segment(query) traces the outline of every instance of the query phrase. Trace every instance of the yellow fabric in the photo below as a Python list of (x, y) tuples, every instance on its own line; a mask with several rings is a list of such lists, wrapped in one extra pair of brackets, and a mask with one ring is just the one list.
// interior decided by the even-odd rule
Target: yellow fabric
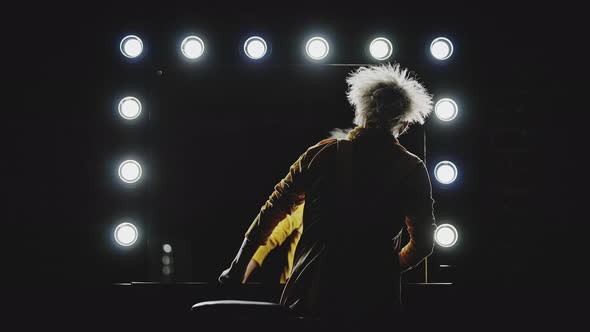
[(274, 229), (267, 241), (265, 245), (261, 245), (252, 258), (261, 267), (267, 256), (272, 250), (281, 245), (289, 238), (290, 241), (287, 253), (287, 259), (288, 263), (284, 268), (281, 274), (280, 282), (285, 284), (291, 273), (297, 244), (302, 234), (303, 228), (303, 215), (304, 203), (298, 206), (294, 212), (286, 216)]

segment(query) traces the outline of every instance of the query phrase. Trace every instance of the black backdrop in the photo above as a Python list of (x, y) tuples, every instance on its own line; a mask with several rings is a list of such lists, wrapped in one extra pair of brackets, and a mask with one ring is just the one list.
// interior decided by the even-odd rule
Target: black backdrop
[[(6, 99), (4, 174), (6, 178), (5, 240), (5, 278), (27, 289), (33, 285), (99, 285), (121, 280), (154, 279), (153, 260), (163, 240), (179, 244), (178, 279), (212, 281), (236, 251), (242, 234), (288, 166), (306, 147), (322, 139), (333, 127), (348, 127), (353, 113), (345, 98), (344, 76), (353, 67), (310, 64), (299, 52), (302, 41), (312, 31), (323, 31), (333, 42), (331, 64), (372, 63), (360, 49), (376, 33), (389, 34), (397, 47), (393, 59), (415, 70), (435, 95), (451, 93), (461, 104), (458, 122), (443, 127), (433, 118), (402, 140), (420, 155), (422, 131), (426, 130), (429, 165), (448, 154), (460, 165), (459, 183), (449, 190), (441, 190), (433, 180), (438, 213), (456, 219), (462, 237), (459, 247), (442, 259), (454, 260), (460, 268), (457, 279), (484, 295), (496, 293), (521, 299), (558, 294), (560, 299), (578, 291), (570, 282), (566, 291), (557, 291), (579, 265), (575, 258), (582, 247), (571, 234), (582, 234), (583, 224), (575, 215), (576, 199), (569, 199), (577, 163), (568, 157), (583, 135), (573, 127), (580, 124), (556, 120), (556, 114), (569, 113), (573, 117), (578, 108), (565, 107), (565, 85), (576, 85), (580, 66), (574, 61), (576, 18), (560, 24), (570, 13), (558, 8), (502, 7), (471, 9), (454, 6), (427, 9), (389, 6), (376, 12), (346, 8), (287, 9), (201, 8), (195, 3), (190, 8), (94, 7), (75, 8), (63, 5), (12, 10), (18, 20), (4, 22), (9, 33), (4, 54)], [(113, 246), (110, 236), (114, 225), (121, 216), (136, 216), (145, 235), (136, 249), (123, 252)], [(131, 152), (145, 160), (145, 177), (135, 189), (121, 188), (114, 177), (117, 159)], [(269, 61), (252, 65), (240, 55), (240, 41), (251, 32), (267, 35), (273, 48)], [(145, 113), (136, 125), (126, 125), (113, 113), (116, 100), (128, 91), (144, 97)], [(206, 37), (206, 58), (192, 65), (182, 60), (177, 51), (179, 39), (189, 31)], [(437, 65), (427, 57), (428, 40), (440, 33), (452, 37), (457, 53), (447, 65)], [(125, 62), (118, 52), (118, 40), (127, 33), (140, 34), (146, 43), (146, 54), (138, 63)], [(572, 161), (555, 164), (556, 157)]]

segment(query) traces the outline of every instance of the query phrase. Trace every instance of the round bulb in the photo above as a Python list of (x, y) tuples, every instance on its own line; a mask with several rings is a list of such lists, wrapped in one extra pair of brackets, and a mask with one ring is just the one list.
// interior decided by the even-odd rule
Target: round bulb
[(120, 46), (120, 50), (123, 55), (128, 58), (135, 58), (142, 54), (143, 48), (143, 44), (140, 38), (134, 35), (129, 35), (122, 39)]
[(384, 60), (389, 58), (392, 54), (393, 48), (391, 43), (388, 39), (380, 37), (373, 40), (370, 45), (370, 52), (373, 57), (378, 60)]
[(141, 177), (142, 173), (142, 169), (140, 165), (137, 161), (133, 160), (126, 160), (121, 163), (118, 170), (118, 173), (121, 180), (126, 183), (134, 183), (138, 181)]
[(172, 246), (169, 244), (164, 244), (163, 247), (162, 246), (164, 252), (167, 253), (171, 253), (172, 251)]
[(307, 42), (306, 47), (306, 51), (309, 57), (315, 60), (319, 60), (324, 58), (328, 55), (329, 51), (329, 45), (327, 41), (323, 38), (319, 37), (313, 37)]
[(452, 162), (448, 161), (443, 161), (438, 163), (435, 167), (435, 177), (437, 181), (443, 184), (450, 184), (456, 180), (458, 174), (456, 166)]
[(457, 242), (458, 238), (458, 233), (455, 227), (449, 224), (442, 224), (437, 227), (435, 231), (435, 240), (437, 244), (443, 247), (451, 247)]
[(449, 39), (442, 37), (440, 37), (433, 40), (430, 47), (431, 54), (438, 60), (445, 60), (451, 57), (453, 53), (453, 45)]
[(121, 117), (126, 120), (132, 120), (138, 118), (141, 112), (142, 108), (140, 101), (137, 98), (129, 96), (124, 98), (119, 102), (118, 106), (118, 110)]
[(133, 245), (137, 241), (138, 237), (138, 231), (136, 227), (132, 223), (128, 222), (125, 222), (120, 224), (116, 227), (114, 232), (114, 236), (116, 243), (120, 245), (125, 247)]
[(438, 118), (443, 121), (450, 121), (456, 118), (458, 111), (458, 107), (456, 103), (452, 99), (444, 98), (436, 102), (435, 109), (435, 113)]
[(196, 36), (189, 36), (184, 39), (181, 44), (181, 51), (184, 56), (190, 59), (196, 59), (203, 55), (205, 48), (204, 42), (200, 38)]
[(260, 59), (266, 54), (267, 50), (267, 46), (266, 42), (261, 37), (254, 36), (247, 39), (244, 45), (244, 51), (247, 56), (252, 59)]

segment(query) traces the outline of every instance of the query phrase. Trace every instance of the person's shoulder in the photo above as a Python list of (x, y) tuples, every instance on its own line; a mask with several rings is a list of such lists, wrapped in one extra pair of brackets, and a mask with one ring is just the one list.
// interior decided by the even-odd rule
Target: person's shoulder
[(328, 155), (325, 153), (330, 151), (335, 150), (335, 145), (338, 140), (329, 138), (330, 139), (324, 139), (314, 145), (309, 147), (303, 155), (304, 162), (310, 165), (316, 160), (323, 159), (323, 156)]
[(318, 152), (334, 144), (338, 141), (337, 139), (329, 138), (328, 139), (324, 139), (314, 145), (313, 145), (306, 150), (309, 152), (314, 152), (312, 151)]
[(397, 151), (406, 162), (412, 164), (417, 165), (424, 164), (421, 158), (419, 157), (415, 154), (409, 151), (403, 146), (398, 143), (394, 145)]
[(331, 144), (337, 142), (338, 140), (334, 138), (327, 138), (322, 140), (312, 147), (318, 146), (322, 146)]

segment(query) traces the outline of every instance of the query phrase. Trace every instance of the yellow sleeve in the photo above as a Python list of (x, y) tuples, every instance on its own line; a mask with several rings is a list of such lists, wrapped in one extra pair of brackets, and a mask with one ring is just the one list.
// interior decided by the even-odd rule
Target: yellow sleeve
[(283, 244), (286, 239), (302, 224), (302, 213), (304, 204), (302, 204), (291, 214), (286, 216), (275, 228), (268, 239), (266, 244), (260, 246), (252, 258), (261, 267), (265, 259), (270, 252), (277, 247)]
[(303, 232), (303, 203), (291, 216), (291, 228), (292, 226), (291, 242), (287, 254), (288, 264), (284, 269), (281, 275), (281, 283), (285, 283), (290, 276), (292, 271), (296, 249), (300, 238)]

